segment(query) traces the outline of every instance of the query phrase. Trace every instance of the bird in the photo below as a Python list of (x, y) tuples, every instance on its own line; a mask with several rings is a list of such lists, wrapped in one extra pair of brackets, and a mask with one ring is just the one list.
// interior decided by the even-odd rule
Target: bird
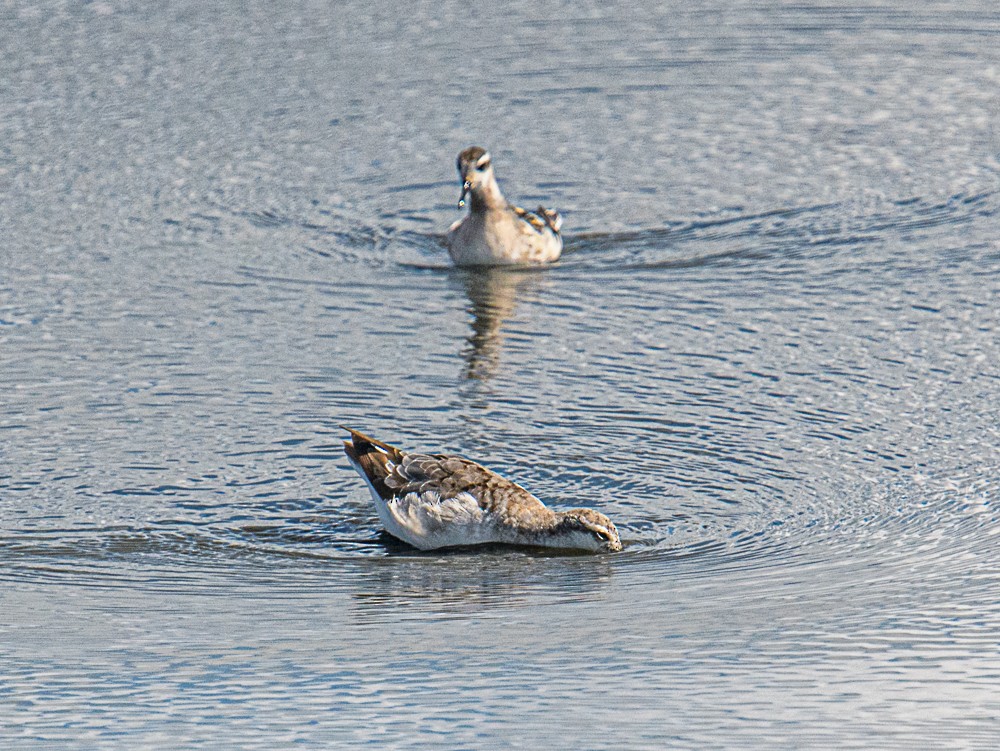
[(468, 195), (469, 212), (449, 228), (445, 240), (450, 256), (456, 266), (488, 266), (550, 263), (559, 259), (564, 244), (560, 233), (562, 219), (558, 212), (540, 206), (533, 212), (514, 206), (506, 201), (497, 183), (489, 152), (478, 146), (470, 146), (457, 155), (457, 168), (463, 186), (458, 206), (463, 209)]
[(349, 462), (367, 484), (383, 527), (390, 535), (420, 550), (491, 544), (546, 547), (596, 552), (616, 552), (622, 550), (622, 543), (615, 525), (603, 514), (585, 507), (556, 512), (519, 485), (464, 457), (444, 454), (410, 453), (341, 425), (352, 437), (343, 444)]

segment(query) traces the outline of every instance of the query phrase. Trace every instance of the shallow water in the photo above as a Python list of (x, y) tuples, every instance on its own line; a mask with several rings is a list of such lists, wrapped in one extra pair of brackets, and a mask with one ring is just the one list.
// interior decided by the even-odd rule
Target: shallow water
[[(993, 748), (1000, 718), (999, 657), (1000, 280), (1000, 15), (990, 2), (904, 4), (689, 4), (687, 9), (507, 6), (354, 4), (288, 9), (246, 5), (10, 4), (2, 7), (0, 154), (0, 375), (0, 741), (9, 748), (249, 748), (358, 746), (432, 748)], [(517, 479), (553, 506), (589, 505), (613, 517), (627, 545), (620, 555), (584, 556), (504, 549), (419, 554), (382, 536), (367, 493), (342, 456), (340, 422), (410, 448), (461, 452)], [(440, 236), (458, 215), (454, 154), (473, 142), (490, 147), (502, 186), (513, 200), (564, 211), (567, 254), (553, 269), (481, 272), (450, 269)]]

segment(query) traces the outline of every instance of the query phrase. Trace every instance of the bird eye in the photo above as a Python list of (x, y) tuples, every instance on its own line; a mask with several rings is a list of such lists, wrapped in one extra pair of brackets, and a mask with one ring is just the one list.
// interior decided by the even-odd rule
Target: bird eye
[(481, 171), (483, 171), (490, 167), (490, 161), (488, 160), (486, 161), (481, 163), (477, 165), (477, 169)]

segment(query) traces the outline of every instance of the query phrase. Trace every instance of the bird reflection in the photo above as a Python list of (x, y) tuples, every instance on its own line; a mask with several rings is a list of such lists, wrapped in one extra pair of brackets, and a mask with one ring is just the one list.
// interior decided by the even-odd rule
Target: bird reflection
[(504, 338), (503, 329), (504, 323), (515, 314), (517, 302), (526, 299), (543, 284), (544, 275), (537, 270), (492, 267), (488, 268), (463, 270), (459, 273), (470, 303), (470, 311), (473, 316), (472, 333), (468, 338), (469, 345), (464, 354), (466, 360), (465, 377), (474, 380), (488, 380), (495, 375), (500, 365)]
[(367, 569), (363, 587), (352, 595), (355, 617), (359, 622), (384, 622), (386, 609), (431, 613), (436, 616), (477, 617), (490, 610), (529, 607), (543, 601), (559, 600), (577, 602), (602, 599), (614, 577), (613, 561), (607, 557), (582, 556), (574, 552), (501, 547), (466, 550), (437, 551), (433, 554), (419, 553), (393, 542), (389, 543), (400, 547), (396, 554), (374, 560)]

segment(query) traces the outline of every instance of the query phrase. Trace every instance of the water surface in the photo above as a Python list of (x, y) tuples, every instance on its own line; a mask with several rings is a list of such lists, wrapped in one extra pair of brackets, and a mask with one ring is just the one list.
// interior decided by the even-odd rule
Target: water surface
[[(5, 5), (0, 128), (0, 375), (0, 739), (10, 748), (611, 748), (992, 748), (1000, 719), (1000, 556), (997, 551), (1000, 450), (1000, 138), (1000, 15), (990, 3), (795, 4), (697, 3), (681, 8), (512, 4), (496, 10), (465, 4), (145, 5), (97, 2)], [(590, 505), (615, 519), (627, 546), (620, 555), (580, 556), (507, 549), (419, 554), (382, 536), (367, 493), (342, 456), (340, 422), (410, 448), (463, 453), (515, 478), (553, 506)], [(474, 142), (490, 148), (502, 186), (518, 203), (554, 205), (565, 213), (565, 259), (547, 271), (451, 270), (440, 237), (458, 215), (454, 154)]]

